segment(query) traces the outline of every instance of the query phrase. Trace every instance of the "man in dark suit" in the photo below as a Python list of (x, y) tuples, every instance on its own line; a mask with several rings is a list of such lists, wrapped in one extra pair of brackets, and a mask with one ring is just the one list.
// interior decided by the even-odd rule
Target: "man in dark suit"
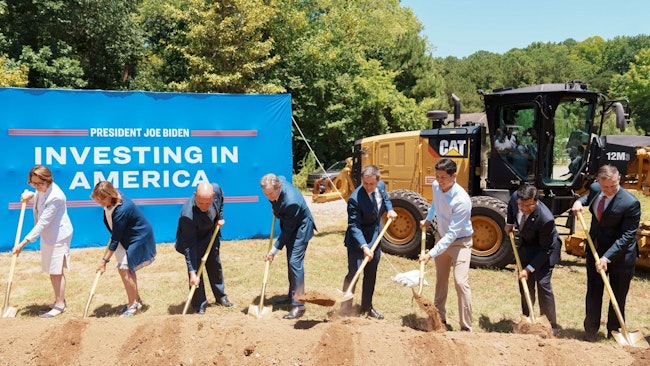
[[(586, 308), (586, 315), (584, 320), (585, 340), (594, 342), (599, 328), (604, 285), (598, 271), (603, 270), (608, 274), (610, 284), (624, 319), (626, 298), (634, 272), (638, 249), (636, 238), (636, 232), (638, 228), (641, 214), (640, 202), (631, 194), (620, 187), (620, 175), (616, 167), (610, 165), (606, 165), (599, 168), (596, 178), (597, 182), (591, 185), (589, 194), (580, 198), (574, 204), (571, 211), (575, 214), (580, 213), (587, 204), (592, 215), (591, 227), (589, 233), (595, 245), (599, 260), (596, 262), (593, 256), (588, 253), (586, 257), (587, 279)], [(611, 337), (611, 332), (620, 328), (618, 319), (610, 302), (608, 313), (607, 328), (607, 338)]]
[[(223, 226), (225, 222), (223, 215), (223, 191), (217, 183), (202, 182), (198, 185), (194, 194), (182, 207), (177, 229), (176, 240), (176, 250), (184, 254), (187, 266), (190, 286), (198, 286), (192, 298), (191, 303), (196, 313), (201, 314), (205, 313), (207, 305), (205, 286), (197, 274), (201, 259), (206, 251), (216, 225)], [(211, 288), (217, 303), (225, 307), (232, 307), (233, 305), (227, 298), (220, 255), (220, 239), (218, 234), (205, 262), (205, 272), (207, 273)]]
[[(348, 227), (345, 234), (344, 243), (347, 248), (348, 262), (348, 272), (344, 279), (343, 290), (347, 289), (352, 279), (366, 256), (369, 260), (364, 269), (363, 275), (362, 296), (360, 313), (376, 319), (383, 319), (383, 315), (375, 310), (372, 303), (378, 265), (382, 249), (378, 245), (375, 251), (371, 251), (371, 247), (383, 228), (382, 221), (382, 213), (387, 212), (387, 217), (395, 219), (397, 215), (385, 190), (383, 182), (380, 182), (380, 175), (379, 168), (373, 165), (368, 165), (361, 170), (362, 184), (354, 190), (348, 200), (347, 208), (348, 214)], [(352, 305), (352, 298), (342, 303), (341, 312), (346, 315), (350, 312)]]
[[(538, 201), (538, 192), (536, 187), (530, 184), (523, 184), (511, 197), (508, 205), (507, 216), (507, 224), (504, 231), (509, 234), (518, 224), (519, 232), (519, 243), (518, 248), (521, 260), (522, 269), (518, 277), (526, 280), (533, 305), (535, 301), (535, 287), (536, 283), (541, 314), (546, 316), (552, 326), (552, 335), (556, 338), (559, 328), (557, 322), (555, 301), (551, 283), (552, 272), (555, 265), (559, 262), (561, 247), (561, 242), (555, 225), (554, 216), (544, 203)], [(522, 311), (524, 315), (531, 316), (524, 296), (523, 289), (520, 284)]]
[(282, 318), (287, 319), (297, 319), (305, 314), (305, 304), (297, 299), (305, 293), (305, 282), (304, 259), (309, 240), (313, 237), (315, 226), (313, 217), (301, 192), (294, 187), (283, 177), (279, 177), (274, 174), (268, 174), (261, 178), (260, 184), (264, 194), (271, 204), (273, 213), (280, 221), (281, 233), (265, 259), (272, 262), (275, 256), (283, 247), (287, 247), (287, 257), (289, 288), (288, 300), (292, 302), (292, 310)]

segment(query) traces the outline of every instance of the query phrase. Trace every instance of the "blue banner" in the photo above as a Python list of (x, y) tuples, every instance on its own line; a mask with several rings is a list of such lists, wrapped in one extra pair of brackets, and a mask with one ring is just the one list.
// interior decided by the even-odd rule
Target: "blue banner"
[[(291, 99), (289, 94), (256, 95), (125, 92), (0, 88), (0, 104), (3, 110), (0, 116), (0, 147), (3, 157), (0, 184), (0, 219), (6, 227), (0, 241), (0, 251), (9, 251), (13, 247), (20, 210), (20, 194), (24, 189), (35, 190), (27, 184), (28, 172), (35, 165), (45, 165), (51, 169), (55, 181), (67, 196), (68, 213), (74, 228), (72, 247), (103, 246), (110, 235), (103, 223), (103, 209), (90, 198), (95, 182), (108, 179), (122, 192), (133, 199), (151, 223), (158, 243), (174, 242), (180, 207), (193, 193), (198, 183), (204, 180), (220, 183), (225, 197), (224, 214), (226, 223), (222, 229), (223, 239), (243, 239), (269, 236), (272, 215), (270, 206), (259, 186), (259, 179), (270, 172), (292, 179)], [(34, 225), (31, 203), (26, 213), (20, 241)], [(26, 249), (38, 249), (37, 243), (31, 243)]]

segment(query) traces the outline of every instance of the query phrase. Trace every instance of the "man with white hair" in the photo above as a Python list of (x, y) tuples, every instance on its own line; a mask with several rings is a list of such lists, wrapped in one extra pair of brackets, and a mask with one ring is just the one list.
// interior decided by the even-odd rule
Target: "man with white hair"
[[(201, 259), (206, 251), (213, 233), (217, 225), (221, 227), (225, 224), (223, 213), (223, 193), (218, 183), (201, 182), (197, 187), (195, 193), (182, 207), (176, 235), (176, 250), (184, 254), (188, 270), (189, 286), (197, 286), (191, 302), (196, 313), (204, 314), (208, 304), (205, 291), (205, 286), (197, 274)], [(220, 232), (214, 242), (205, 264), (205, 272), (207, 273), (212, 291), (218, 304), (225, 307), (232, 307), (233, 305), (228, 299), (226, 293), (221, 262), (219, 254), (220, 248)]]

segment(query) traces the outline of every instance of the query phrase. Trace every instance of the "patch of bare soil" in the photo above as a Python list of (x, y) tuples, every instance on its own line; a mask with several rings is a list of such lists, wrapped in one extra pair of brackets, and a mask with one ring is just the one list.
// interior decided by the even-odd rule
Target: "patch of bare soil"
[(125, 365), (380, 365), (510, 365), (514, 364), (545, 365), (575, 364), (579, 359), (581, 363), (592, 365), (647, 365), (650, 360), (650, 350), (627, 347), (595, 344), (563, 339), (546, 339), (534, 335), (490, 333), (445, 332), (425, 332), (360, 317), (333, 317), (325, 319), (306, 318), (293, 321), (282, 320), (283, 311), (274, 311), (269, 318), (257, 319), (241, 313), (230, 313), (223, 315), (175, 315), (150, 317), (50, 320), (15, 318), (2, 319), (2, 331), (0, 335), (0, 365), (89, 365), (118, 363)]

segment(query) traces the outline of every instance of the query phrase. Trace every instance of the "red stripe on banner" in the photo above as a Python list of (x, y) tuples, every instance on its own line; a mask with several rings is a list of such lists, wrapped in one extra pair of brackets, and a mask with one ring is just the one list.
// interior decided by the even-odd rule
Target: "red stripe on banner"
[(242, 203), (259, 202), (259, 196), (227, 196), (224, 198), (224, 202), (228, 203), (232, 202), (233, 203)]
[(9, 136), (88, 136), (89, 134), (88, 130), (82, 129), (8, 129)]
[(191, 130), (191, 137), (206, 137), (204, 136), (211, 137), (217, 136), (228, 137), (253, 137), (257, 136), (257, 130)]
[[(179, 204), (183, 204), (188, 200), (187, 196), (182, 198), (155, 198), (133, 199), (134, 203), (138, 205), (160, 205)], [(259, 196), (227, 196), (223, 199), (225, 203), (246, 203), (259, 202)], [(66, 202), (68, 208), (72, 208), (95, 207), (100, 206), (92, 200), (70, 200)], [(21, 202), (9, 202), (9, 210), (21, 210)], [(28, 204), (26, 208), (32, 208), (34, 204)]]

